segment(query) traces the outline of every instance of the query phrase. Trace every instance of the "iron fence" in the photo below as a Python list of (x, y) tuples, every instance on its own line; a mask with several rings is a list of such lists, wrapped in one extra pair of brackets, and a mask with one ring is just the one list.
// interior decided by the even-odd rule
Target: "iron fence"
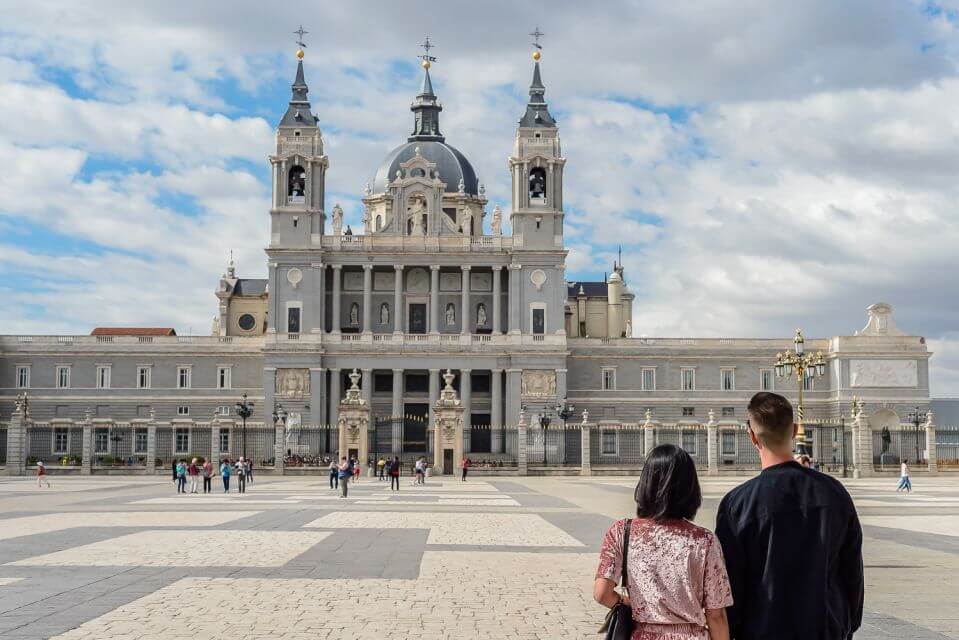
[(959, 466), (959, 426), (936, 426), (936, 442), (937, 464), (944, 467), (955, 467)]
[(912, 464), (921, 464), (927, 460), (925, 428), (921, 425), (918, 430), (914, 426), (906, 424), (892, 429), (872, 430), (873, 444), (873, 464), (881, 470), (898, 465), (905, 460)]
[(6, 465), (7, 447), (7, 435), (8, 431), (6, 425), (0, 425), (0, 464)]
[(527, 464), (531, 466), (580, 466), (582, 462), (581, 425), (576, 424), (552, 426), (545, 429), (537, 426), (527, 428)]

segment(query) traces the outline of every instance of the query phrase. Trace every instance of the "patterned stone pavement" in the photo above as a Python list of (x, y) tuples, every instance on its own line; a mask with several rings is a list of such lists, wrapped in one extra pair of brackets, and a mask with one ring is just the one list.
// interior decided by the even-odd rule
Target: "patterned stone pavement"
[[(0, 478), (0, 639), (69, 638), (351, 638), (593, 638), (604, 613), (590, 598), (599, 540), (613, 518), (629, 515), (634, 478), (477, 478), (464, 484), (449, 477), (391, 494), (386, 483), (366, 478), (352, 486), (349, 499), (337, 498), (324, 477), (258, 478), (247, 494), (177, 495), (167, 478), (53, 478), (54, 488), (39, 490), (27, 479)], [(909, 497), (893, 493), (894, 479), (849, 482), (866, 528), (867, 620), (857, 638), (935, 640), (959, 636), (959, 476), (916, 479), (917, 492)], [(711, 527), (718, 501), (739, 479), (704, 480), (705, 502), (697, 521)]]

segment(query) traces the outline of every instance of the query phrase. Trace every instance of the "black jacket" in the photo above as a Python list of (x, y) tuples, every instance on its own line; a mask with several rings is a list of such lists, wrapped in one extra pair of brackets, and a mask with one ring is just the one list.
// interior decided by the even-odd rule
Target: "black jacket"
[(839, 481), (825, 474), (806, 468), (794, 462), (787, 462), (764, 469), (758, 476), (731, 491), (722, 501), (718, 510), (716, 532), (723, 548), (735, 604), (728, 609), (731, 635), (735, 640), (848, 640), (861, 624), (864, 592), (861, 527), (851, 497)]

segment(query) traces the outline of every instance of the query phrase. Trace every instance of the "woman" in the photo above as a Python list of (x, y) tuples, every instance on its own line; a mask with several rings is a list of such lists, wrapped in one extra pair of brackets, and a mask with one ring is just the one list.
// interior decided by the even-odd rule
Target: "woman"
[(603, 540), (593, 594), (596, 601), (610, 609), (621, 602), (630, 605), (635, 626), (631, 640), (730, 640), (725, 608), (733, 603), (720, 544), (713, 533), (691, 522), (701, 504), (701, 492), (694, 462), (683, 449), (666, 443), (653, 449), (647, 458), (634, 495), (637, 506), (637, 518), (630, 521), (627, 563), (629, 594), (619, 594), (614, 590), (621, 578), (623, 537), (626, 520), (619, 520), (608, 530)]
[(904, 490), (908, 493), (911, 493), (912, 489), (911, 483), (910, 472), (908, 465), (908, 459), (904, 459), (901, 464), (901, 475), (900, 482), (897, 488), (897, 492), (900, 492)]
[(461, 481), (466, 482), (468, 470), (471, 465), (471, 461), (468, 457), (464, 457), (461, 464), (462, 470), (462, 476)]
[(342, 457), (338, 470), (339, 481), (341, 488), (341, 498), (348, 498), (348, 483), (353, 474), (353, 471), (350, 460), (346, 457)]
[(339, 467), (335, 459), (331, 459), (329, 463), (329, 477), (330, 489), (339, 489), (338, 481)]
[(398, 456), (394, 456), (393, 460), (389, 464), (389, 473), (391, 480), (391, 491), (395, 490), (399, 492), (399, 483), (400, 469), (401, 465)]
[(221, 462), (220, 468), (220, 472), (223, 484), (224, 493), (229, 493), (230, 478), (232, 473), (232, 466), (229, 459), (226, 459)]
[(203, 493), (206, 494), (211, 492), (212, 488), (212, 474), (213, 472), (212, 465), (209, 459), (205, 459), (202, 466), (203, 482)]
[(190, 493), (193, 494), (197, 493), (198, 479), (199, 474), (198, 459), (196, 458), (192, 458), (191, 463), (188, 465), (187, 472), (190, 479)]
[(186, 492), (186, 484), (187, 466), (184, 460), (180, 460), (176, 467), (177, 479), (177, 492), (185, 494)]

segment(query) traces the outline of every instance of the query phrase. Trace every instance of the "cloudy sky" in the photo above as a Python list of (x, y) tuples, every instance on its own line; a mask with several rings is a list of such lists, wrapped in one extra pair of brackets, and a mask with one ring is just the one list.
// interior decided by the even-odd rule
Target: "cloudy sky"
[(959, 0), (692, 0), (586, 3), (448, 2), (157, 2), (0, 0), (0, 286), (1, 333), (87, 333), (95, 325), (172, 325), (181, 333), (207, 333), (216, 308), (213, 291), (232, 248), (242, 276), (264, 278), (268, 222), (268, 164), (273, 128), (285, 109), (295, 65), (292, 31), (302, 22), (307, 31), (306, 75), (330, 159), (327, 208), (340, 201), (356, 226), (359, 196), (382, 157), (409, 134), (409, 103), (418, 85), (417, 46), (427, 34), (437, 46), (433, 83), (444, 105), (441, 124), (447, 139), (470, 157), (492, 201), (509, 211), (508, 155), (531, 75), (529, 32), (538, 24), (544, 33), (543, 74), (552, 111), (559, 121), (567, 163), (569, 279), (601, 279), (622, 242), (627, 281), (636, 295), (634, 333), (655, 336), (788, 336), (797, 325), (813, 336), (849, 334), (865, 325), (865, 306), (887, 300), (903, 330), (928, 337), (933, 356), (932, 394), (959, 395), (959, 217), (955, 208), (959, 193)]

